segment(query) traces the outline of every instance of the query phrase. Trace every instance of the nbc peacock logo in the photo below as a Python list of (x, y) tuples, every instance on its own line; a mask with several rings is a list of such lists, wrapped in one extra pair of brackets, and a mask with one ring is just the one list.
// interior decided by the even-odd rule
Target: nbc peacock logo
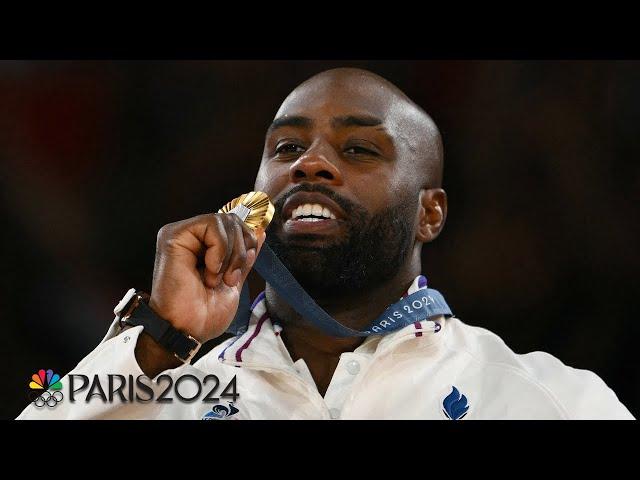
[(63, 386), (59, 375), (55, 373), (50, 369), (46, 370), (40, 369), (37, 373), (33, 374), (29, 383), (30, 395), (32, 401), (36, 407), (41, 408), (45, 407), (54, 408), (64, 397), (62, 391)]

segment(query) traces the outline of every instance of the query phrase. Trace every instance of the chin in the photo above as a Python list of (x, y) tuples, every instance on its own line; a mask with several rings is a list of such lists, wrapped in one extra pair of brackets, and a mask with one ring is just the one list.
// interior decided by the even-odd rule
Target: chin
[(327, 276), (322, 267), (322, 256), (320, 252), (308, 252), (300, 255), (296, 255), (295, 259), (289, 258), (286, 264), (287, 267), (297, 280), (308, 278), (311, 279), (317, 279), (324, 278)]

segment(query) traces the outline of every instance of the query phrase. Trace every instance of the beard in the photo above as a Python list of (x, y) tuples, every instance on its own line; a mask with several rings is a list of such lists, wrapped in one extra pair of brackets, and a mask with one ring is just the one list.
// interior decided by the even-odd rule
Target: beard
[[(417, 194), (412, 200), (404, 199), (381, 212), (372, 215), (364, 208), (339, 196), (328, 188), (321, 185), (310, 186), (302, 184), (293, 189), (275, 204), (276, 212), (267, 232), (266, 242), (305, 290), (314, 298), (332, 298), (349, 296), (355, 291), (371, 288), (382, 281), (395, 276), (403, 265), (412, 247), (413, 220), (415, 216), (417, 205)], [(277, 226), (282, 225), (282, 207), (286, 198), (299, 191), (311, 191), (323, 193), (339, 204), (347, 215), (346, 234), (321, 246), (305, 244), (305, 240), (318, 240), (318, 235), (297, 235), (288, 241), (283, 241), (276, 230)]]

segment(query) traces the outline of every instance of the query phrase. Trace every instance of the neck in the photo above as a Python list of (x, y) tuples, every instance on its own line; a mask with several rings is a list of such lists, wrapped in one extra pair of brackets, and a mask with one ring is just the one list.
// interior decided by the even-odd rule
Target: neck
[[(265, 289), (266, 305), (270, 315), (278, 319), (283, 325), (282, 338), (293, 360), (304, 358), (321, 392), (326, 389), (342, 353), (354, 350), (364, 341), (364, 337), (333, 337), (324, 333), (303, 318), (282, 299), (268, 283)], [(346, 326), (358, 330), (363, 330), (391, 304), (395, 303), (404, 293), (421, 270), (419, 255), (392, 278), (388, 278), (371, 288), (361, 291), (350, 291), (345, 295), (341, 294), (331, 298), (313, 298), (323, 309), (336, 320)]]

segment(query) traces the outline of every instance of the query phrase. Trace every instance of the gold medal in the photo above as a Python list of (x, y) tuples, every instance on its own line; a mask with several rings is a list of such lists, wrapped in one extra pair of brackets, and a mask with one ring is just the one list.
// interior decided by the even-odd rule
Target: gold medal
[(269, 198), (265, 193), (258, 191), (256, 192), (252, 191), (236, 198), (229, 202), (217, 212), (220, 213), (236, 213), (246, 225), (253, 229), (261, 228), (266, 229), (273, 217), (275, 209)]

